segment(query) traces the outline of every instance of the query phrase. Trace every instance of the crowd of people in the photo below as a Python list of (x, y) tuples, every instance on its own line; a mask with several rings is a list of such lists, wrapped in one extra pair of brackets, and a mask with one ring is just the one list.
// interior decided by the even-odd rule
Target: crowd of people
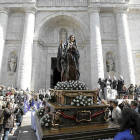
[[(2, 136), (3, 133), (3, 140), (8, 140), (8, 137), (11, 132), (12, 135), (13, 131), (12, 131), (14, 126), (19, 127), (20, 127), (22, 122), (23, 116), (24, 115), (30, 110), (34, 110), (38, 109), (44, 106), (45, 108), (47, 103), (45, 99), (46, 97), (47, 99), (49, 95), (49, 91), (41, 90), (37, 92), (35, 91), (29, 92), (28, 88), (27, 87), (26, 91), (20, 90), (18, 90), (12, 87), (6, 87), (2, 85), (0, 85), (0, 140)], [(36, 130), (35, 125), (34, 123), (32, 129)], [(36, 118), (31, 118), (34, 119)]]
[[(46, 113), (50, 112), (50, 109), (47, 100), (49, 98), (50, 94), (49, 90), (45, 91), (46, 90), (39, 90), (38, 92), (34, 91), (29, 91), (28, 88), (24, 91), (22, 90), (18, 90), (12, 87), (6, 87), (2, 85), (0, 87), (0, 137), (2, 137), (2, 132), (3, 134), (3, 140), (8, 140), (9, 133), (13, 133), (12, 132), (14, 126), (20, 127), (22, 122), (23, 116), (24, 115), (30, 110), (31, 110), (31, 128), (35, 130), (36, 132), (36, 128), (35, 111), (40, 108), (44, 107)], [(135, 87), (131, 84), (129, 88), (127, 90), (123, 80), (122, 84), (123, 83), (121, 91), (124, 90), (126, 91), (126, 95), (128, 95), (127, 93), (131, 94), (136, 95), (131, 101), (126, 99), (125, 99), (121, 102), (118, 101), (118, 99), (114, 99), (108, 100), (101, 99), (101, 103), (105, 104), (109, 104), (108, 108), (106, 109), (109, 111), (108, 118), (109, 116), (108, 121), (114, 122), (120, 125), (120, 132), (115, 136), (114, 140), (118, 140), (122, 138), (126, 140), (132, 139), (133, 140), (140, 140), (140, 126), (138, 125), (140, 120), (140, 94), (139, 96), (140, 87), (136, 86)], [(109, 80), (109, 78), (103, 81), (105, 85), (105, 82), (110, 81), (110, 85), (112, 89), (117, 89), (118, 83), (116, 87), (113, 85), (113, 81)], [(99, 82), (103, 82), (100, 78), (98, 82), (100, 85), (102, 89), (102, 84)], [(116, 82), (119, 83), (119, 80), (122, 80), (122, 76), (121, 79), (120, 79)]]
[(123, 77), (120, 75), (120, 79), (119, 77), (118, 81), (114, 75), (113, 79), (110, 79), (112, 78), (108, 75), (109, 76), (105, 79), (103, 79), (99, 78), (98, 82), (100, 86), (100, 89), (102, 92), (104, 98), (105, 96), (104, 97), (105, 91), (107, 84), (108, 81), (110, 84), (111, 89), (116, 90), (117, 92), (117, 97), (115, 97), (119, 99), (120, 97), (120, 95), (124, 95), (125, 100), (126, 99), (129, 98), (129, 94), (130, 95), (134, 96), (134, 99), (137, 99), (138, 95), (139, 97), (140, 91), (140, 85), (136, 85), (130, 84), (129, 88), (128, 86), (127, 88), (126, 85), (125, 85)]

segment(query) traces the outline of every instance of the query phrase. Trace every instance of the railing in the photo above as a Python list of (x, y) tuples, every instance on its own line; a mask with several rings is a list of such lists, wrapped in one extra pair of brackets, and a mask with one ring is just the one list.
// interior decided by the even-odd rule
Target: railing
[(0, 3), (8, 3), (6, 4), (11, 3), (35, 3), (37, 1), (35, 0), (0, 0)]

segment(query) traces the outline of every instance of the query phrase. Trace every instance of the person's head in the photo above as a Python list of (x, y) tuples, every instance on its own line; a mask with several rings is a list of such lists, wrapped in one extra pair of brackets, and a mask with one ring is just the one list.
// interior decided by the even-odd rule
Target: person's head
[(139, 124), (140, 120), (140, 116), (135, 110), (126, 108), (126, 109), (123, 110), (122, 115), (122, 122), (120, 127), (120, 131), (124, 131), (128, 129), (131, 129), (132, 131), (133, 136), (134, 134), (135, 140), (140, 140), (140, 125)]
[(11, 104), (12, 103), (8, 102), (7, 101), (6, 108), (10, 108), (9, 109), (11, 108)]
[(130, 84), (130, 87), (133, 87), (133, 84)]
[(135, 85), (135, 87), (138, 87), (138, 85)]
[(137, 101), (131, 101), (131, 107), (137, 107), (138, 104)]
[(112, 102), (113, 109), (114, 108), (118, 106), (118, 102), (115, 98)]
[(35, 94), (34, 97), (35, 100), (39, 99), (39, 98), (38, 94)]
[(123, 80), (122, 74), (121, 76), (120, 74), (120, 79)]
[(125, 103), (123, 107), (123, 110), (127, 108), (131, 109), (131, 107), (129, 103)]
[(113, 106), (113, 100), (110, 100), (109, 104), (110, 102), (110, 106)]
[(114, 75), (113, 80), (117, 80), (115, 76)]
[(73, 35), (70, 36), (70, 41), (73, 42), (74, 42), (75, 38), (75, 36)]
[(108, 74), (107, 79), (110, 79), (110, 75), (109, 76)]
[(125, 84), (124, 86), (123, 84), (123, 90), (126, 90), (127, 89)]

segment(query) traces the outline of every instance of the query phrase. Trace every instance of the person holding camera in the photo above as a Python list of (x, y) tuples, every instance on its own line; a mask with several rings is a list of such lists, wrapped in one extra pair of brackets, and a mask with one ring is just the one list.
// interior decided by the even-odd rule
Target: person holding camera
[(17, 110), (18, 108), (17, 107), (14, 109), (12, 109), (12, 107), (10, 103), (11, 102), (7, 102), (6, 107), (4, 110), (4, 124), (3, 122), (4, 129), (4, 133), (3, 140), (8, 140), (9, 133), (14, 126), (14, 114)]

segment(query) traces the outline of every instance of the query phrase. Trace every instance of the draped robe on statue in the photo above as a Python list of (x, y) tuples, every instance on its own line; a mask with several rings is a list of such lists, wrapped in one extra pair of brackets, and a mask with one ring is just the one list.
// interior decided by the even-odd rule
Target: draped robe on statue
[(72, 36), (70, 36), (68, 40), (65, 42), (59, 45), (57, 56), (57, 68), (60, 73), (61, 71), (61, 81), (65, 81), (74, 80), (74, 81), (79, 80), (80, 73), (79, 72), (79, 59), (80, 55), (76, 45), (76, 41), (75, 39), (72, 43), (70, 40)]

